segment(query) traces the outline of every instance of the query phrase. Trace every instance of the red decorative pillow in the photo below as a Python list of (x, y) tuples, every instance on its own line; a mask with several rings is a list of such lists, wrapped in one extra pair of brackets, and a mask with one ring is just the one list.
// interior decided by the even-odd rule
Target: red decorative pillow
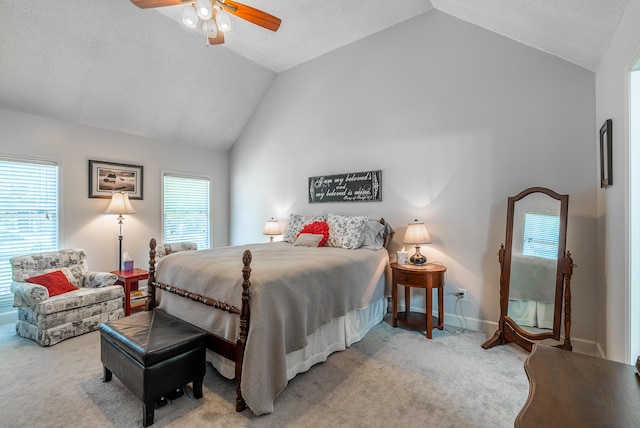
[(328, 239), (329, 233), (329, 227), (327, 223), (322, 221), (318, 221), (309, 224), (303, 227), (303, 228), (297, 236), (304, 233), (313, 234), (321, 234), (325, 237), (318, 243), (318, 247), (324, 246)]
[(26, 279), (26, 282), (42, 285), (48, 289), (49, 295), (50, 297), (79, 289), (69, 282), (65, 274), (60, 269), (49, 273), (29, 278)]

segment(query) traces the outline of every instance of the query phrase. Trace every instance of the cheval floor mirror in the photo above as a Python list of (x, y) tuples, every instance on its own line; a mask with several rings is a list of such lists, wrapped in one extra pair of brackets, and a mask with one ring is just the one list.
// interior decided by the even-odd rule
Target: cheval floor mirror
[(574, 266), (570, 252), (566, 251), (566, 235), (569, 196), (559, 194), (547, 188), (531, 187), (508, 199), (506, 233), (505, 244), (501, 244), (498, 254), (500, 269), (500, 315), (498, 329), (492, 338), (481, 346), (485, 349), (513, 342), (531, 353), (533, 342), (548, 339), (560, 341), (562, 316), (564, 311), (564, 342), (555, 346), (571, 351), (572, 347), (570, 338), (571, 322), (571, 278)]

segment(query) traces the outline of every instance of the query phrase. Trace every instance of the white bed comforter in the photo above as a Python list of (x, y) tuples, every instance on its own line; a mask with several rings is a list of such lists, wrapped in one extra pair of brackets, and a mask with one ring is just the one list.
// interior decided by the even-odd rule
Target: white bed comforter
[[(351, 250), (329, 247), (314, 248), (294, 246), (288, 243), (273, 243), (230, 247), (177, 253), (163, 258), (157, 265), (156, 280), (222, 301), (240, 308), (242, 288), (242, 253), (248, 249), (252, 252), (251, 275), (250, 326), (245, 352), (241, 385), (243, 397), (251, 410), (258, 415), (273, 412), (273, 400), (287, 385), (286, 354), (305, 347), (308, 335), (334, 318), (343, 316), (350, 311), (363, 308), (384, 296), (385, 290), (377, 285), (389, 266), (387, 250), (374, 251), (365, 249)], [(202, 328), (231, 340), (236, 340), (239, 329), (239, 318), (183, 298), (158, 290), (156, 298), (159, 308)]]

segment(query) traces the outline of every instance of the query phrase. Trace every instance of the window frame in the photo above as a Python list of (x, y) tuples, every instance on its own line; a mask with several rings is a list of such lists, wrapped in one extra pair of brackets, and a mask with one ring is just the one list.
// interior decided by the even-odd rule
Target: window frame
[[(161, 230), (162, 242), (166, 242), (165, 229), (165, 176), (171, 176), (197, 180), (205, 180), (208, 184), (208, 227), (207, 244), (206, 248), (198, 243), (198, 249), (202, 249), (211, 248), (212, 238), (212, 221), (211, 217), (212, 213), (212, 175), (198, 173), (163, 169), (160, 174), (161, 188), (160, 196), (161, 200)], [(180, 241), (184, 241), (186, 239), (180, 239)]]

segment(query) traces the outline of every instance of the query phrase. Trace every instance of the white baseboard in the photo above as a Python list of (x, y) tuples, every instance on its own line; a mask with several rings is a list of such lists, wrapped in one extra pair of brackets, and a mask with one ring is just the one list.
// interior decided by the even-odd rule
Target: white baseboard
[[(487, 340), (492, 337), (499, 327), (497, 321), (490, 321), (473, 318), (445, 312), (444, 317), (444, 324), (458, 331), (467, 330), (482, 332), (486, 335)], [(573, 337), (571, 339), (574, 353), (575, 352), (604, 358), (604, 354), (598, 344), (594, 341)], [(555, 345), (561, 343), (565, 339), (561, 336), (562, 341), (548, 340), (541, 341), (540, 343), (551, 345)], [(425, 308), (411, 307), (412, 312), (416, 312), (425, 313)], [(404, 311), (404, 306), (400, 305), (398, 311)], [(435, 309), (432, 315), (437, 317), (437, 312)]]
[[(467, 330), (483, 332), (488, 340), (498, 329), (498, 323), (494, 321), (481, 320), (475, 318), (463, 317), (458, 314), (444, 313), (444, 321), (446, 325), (458, 331)], [(573, 337), (572, 342), (573, 348), (575, 352), (596, 356), (602, 358), (606, 358), (600, 344), (589, 340)], [(4, 308), (0, 308), (0, 325), (7, 324), (15, 324), (17, 321), (17, 313), (15, 308), (9, 307)], [(413, 312), (425, 313), (424, 308), (412, 307)], [(552, 345), (559, 343), (552, 340), (541, 342)], [(399, 305), (399, 311), (404, 311), (404, 305)], [(433, 316), (437, 316), (437, 312), (433, 311)]]

